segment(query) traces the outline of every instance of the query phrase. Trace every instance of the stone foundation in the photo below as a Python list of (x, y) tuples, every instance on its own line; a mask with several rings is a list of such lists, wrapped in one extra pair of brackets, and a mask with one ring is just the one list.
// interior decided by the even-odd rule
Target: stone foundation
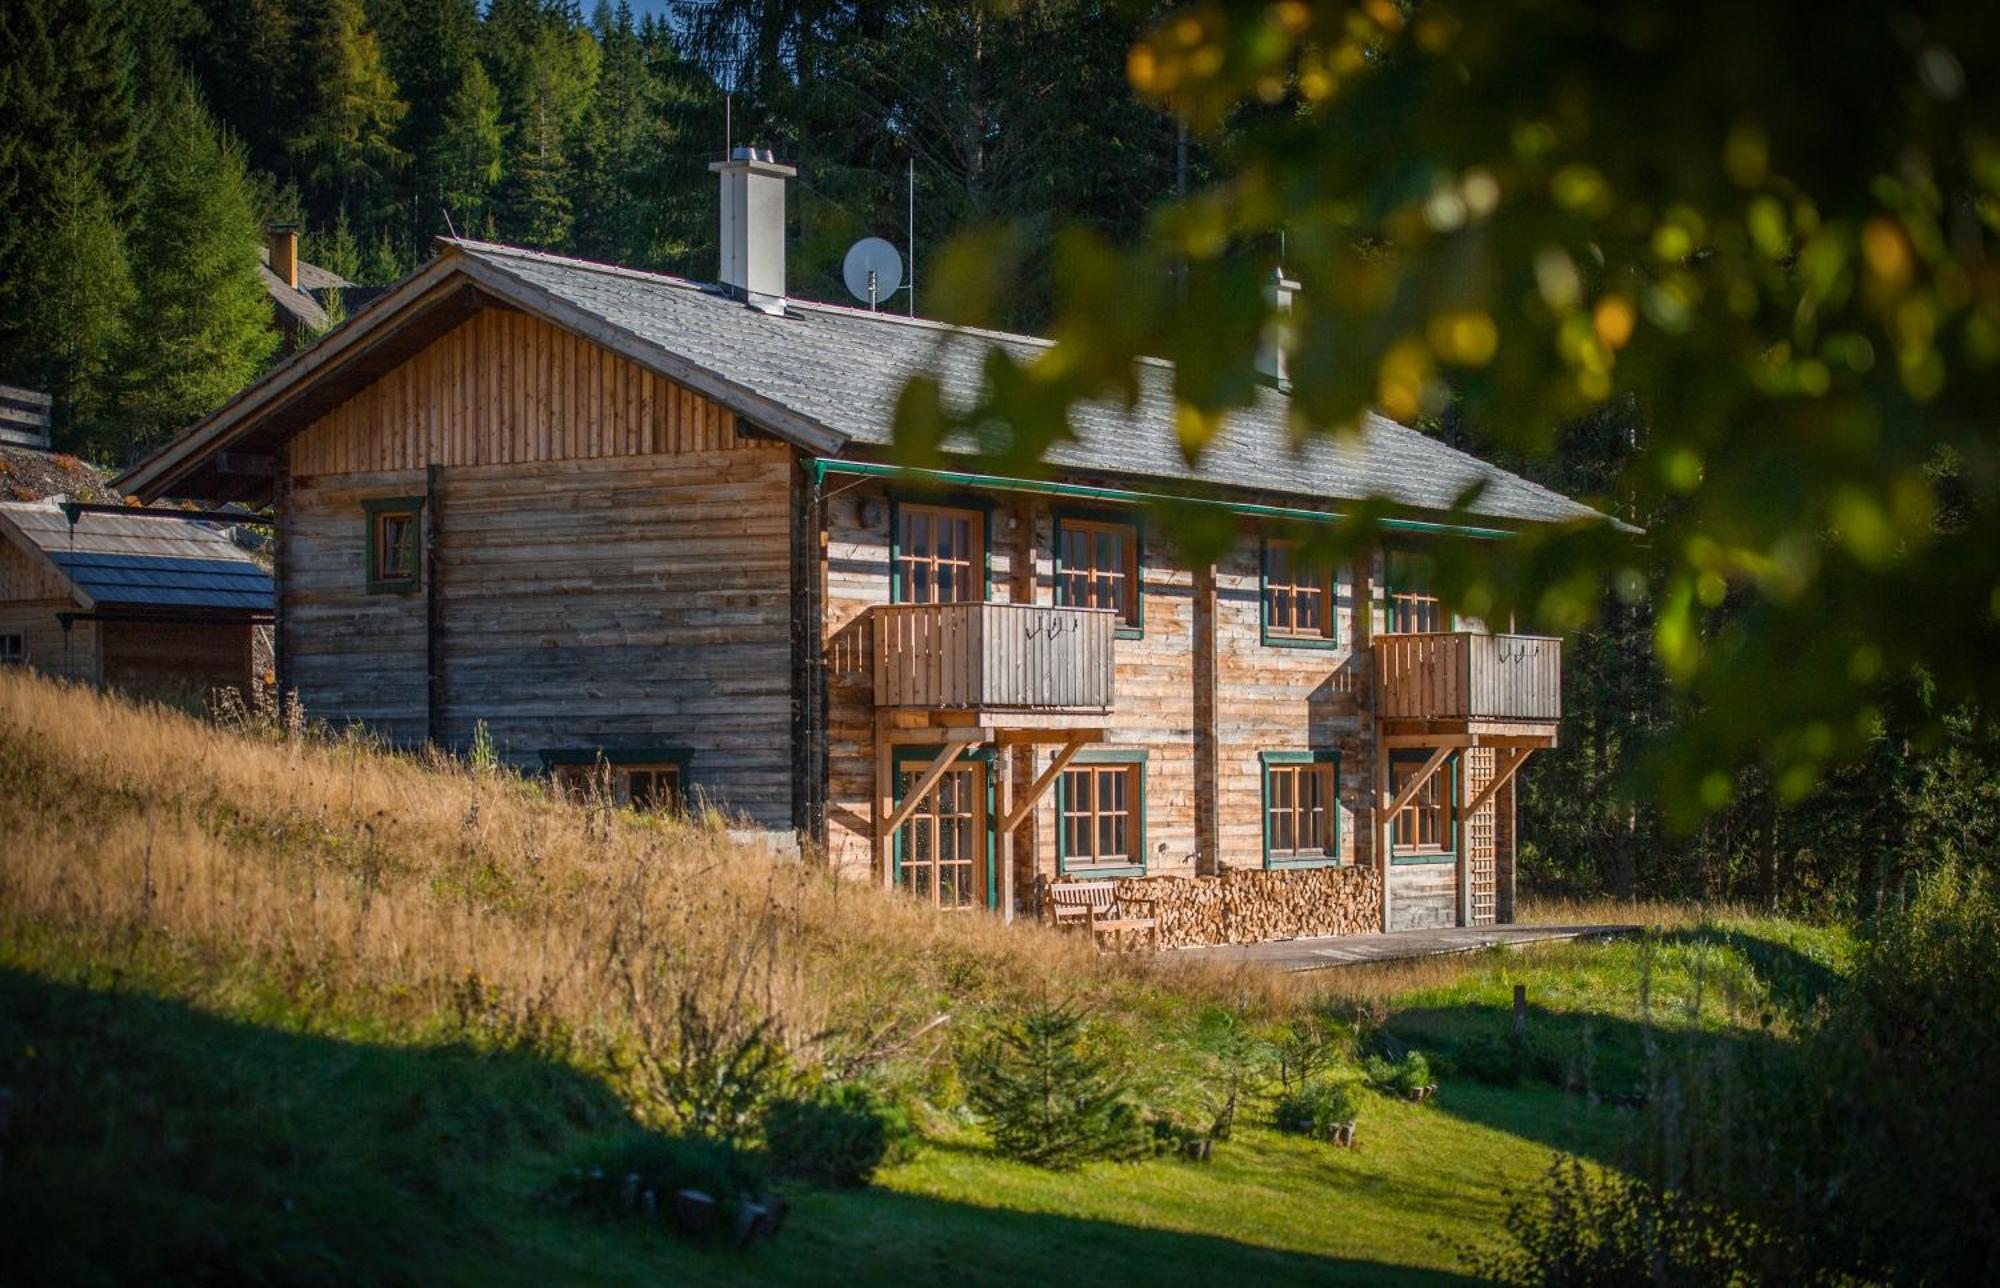
[(1151, 901), (1159, 921), (1159, 944), (1162, 948), (1244, 943), (1375, 932), (1381, 930), (1381, 885), (1374, 868), (1341, 866), (1294, 870), (1230, 869), (1217, 876), (1128, 878), (1118, 882), (1119, 896)]

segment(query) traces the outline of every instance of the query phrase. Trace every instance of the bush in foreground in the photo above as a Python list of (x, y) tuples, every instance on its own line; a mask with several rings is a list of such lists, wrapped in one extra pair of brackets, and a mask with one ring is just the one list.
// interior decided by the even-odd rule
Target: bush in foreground
[(835, 1188), (854, 1188), (867, 1184), (878, 1167), (890, 1156), (908, 1147), (914, 1133), (908, 1115), (891, 1102), (859, 1083), (842, 1083), (823, 1090), (815, 1097), (780, 1101), (768, 1110), (764, 1123), (766, 1148), (774, 1168), (784, 1175)]

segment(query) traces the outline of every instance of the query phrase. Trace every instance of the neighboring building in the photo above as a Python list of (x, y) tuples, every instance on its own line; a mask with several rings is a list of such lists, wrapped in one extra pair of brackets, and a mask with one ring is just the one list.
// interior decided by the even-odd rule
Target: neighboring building
[(272, 582), (264, 568), (226, 534), (205, 523), (150, 515), (128, 515), (81, 507), (73, 516), (55, 502), (0, 502), (0, 664), (28, 665), (51, 674), (152, 695), (203, 697), (215, 687), (232, 686), (248, 699), (259, 670), (259, 634), (267, 635), (273, 612)]
[[(363, 721), (402, 743), (465, 748), (482, 721), (508, 761), (563, 777), (604, 759), (623, 798), (703, 795), (767, 830), (809, 840), (837, 871), (896, 884), (947, 907), (1027, 908), (1035, 882), (1062, 876), (1231, 874), (1221, 883), (1147, 883), (1170, 891), (1254, 889), (1265, 903), (1169, 941), (1511, 919), (1514, 772), (1532, 749), (1554, 745), (1560, 708), (1560, 644), (1445, 619), (1430, 588), (1429, 544), (1448, 530), (1501, 541), (1528, 524), (1607, 521), (1586, 507), (1377, 416), (1356, 440), (1291, 446), (1285, 395), (1268, 388), (1191, 468), (1175, 443), (1169, 367), (1142, 363), (1138, 404), (1081, 408), (1078, 441), (1056, 444), (1043, 479), (991, 477), (968, 452), (951, 471), (902, 471), (889, 462), (892, 411), (905, 378), (942, 358), (948, 393), (968, 394), (988, 345), (1030, 358), (1045, 342), (785, 298), (783, 167), (742, 151), (721, 164), (725, 217), (722, 287), (470, 241), (442, 241), (439, 257), (125, 475), (127, 490), (275, 503), (278, 517), (279, 677), (316, 718)], [(1162, 493), (1189, 494), (1236, 526), (1235, 544), (1214, 564), (1185, 565), (1144, 503)], [(1384, 546), (1329, 574), (1298, 543), (1371, 494), (1399, 507)], [(1446, 514), (1474, 481), (1485, 482), (1468, 520)], [(1348, 910), (1320, 922), (1297, 908), (1316, 901)]]
[(270, 224), (267, 229), (266, 245), (261, 254), (260, 275), (273, 304), (273, 318), (283, 338), (282, 352), (291, 352), (322, 334), (340, 316), (381, 293), (379, 288), (358, 287), (330, 270), (299, 259), (299, 234), (296, 224)]

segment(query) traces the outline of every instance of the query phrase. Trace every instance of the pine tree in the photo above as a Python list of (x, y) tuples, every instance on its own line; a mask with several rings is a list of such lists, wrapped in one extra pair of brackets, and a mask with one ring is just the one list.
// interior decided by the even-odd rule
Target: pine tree
[(580, 125), (574, 188), (577, 217), (575, 240), (578, 252), (590, 258), (628, 264), (648, 264), (652, 230), (660, 215), (646, 195), (651, 169), (667, 147), (668, 137), (659, 111), (660, 87), (653, 77), (629, 3), (620, 0), (615, 10), (601, 2), (594, 20), (603, 51), (595, 93)]
[(505, 142), (499, 93), (477, 59), (468, 62), (459, 85), (449, 99), (438, 140), (436, 158), (439, 203), (460, 232), (471, 232), (488, 212), (494, 192), (502, 179)]
[(568, 248), (572, 224), (570, 144), (590, 104), (598, 71), (599, 50), (594, 39), (585, 31), (545, 21), (519, 61), (519, 82), (514, 87), (514, 106), (504, 213), (509, 236), (527, 244), (552, 249)]
[(41, 204), (43, 216), (23, 263), (23, 327), (38, 341), (34, 364), (13, 375), (52, 394), (57, 435), (72, 447), (97, 446), (111, 362), (134, 294), (123, 237), (99, 178), (97, 163), (80, 143), (70, 143), (56, 163)]
[(358, 280), (361, 273), (362, 258), (360, 245), (344, 212), (339, 212), (330, 228), (308, 230), (303, 240), (301, 252), (302, 258), (350, 282)]
[[(117, 7), (106, 0), (25, 0), (0, 7), (0, 378), (30, 384), (78, 378), (59, 374), (89, 370), (89, 362), (77, 368), (71, 341), (58, 341), (48, 329), (49, 301), (39, 298), (55, 268), (47, 256), (53, 243), (102, 245), (99, 210), (116, 231), (127, 223), (138, 184), (135, 159), (137, 132), (129, 41)], [(85, 317), (102, 318), (101, 311), (86, 310)]]
[(369, 26), (360, 0), (329, 0), (308, 48), (307, 65), (313, 105), (291, 148), (308, 166), (305, 179), (329, 199), (333, 208), (370, 219), (389, 199), (389, 178), (409, 160), (396, 141), (396, 130), (408, 109), (383, 61), (378, 39)]
[(1014, 1159), (1062, 1170), (1095, 1159), (1136, 1158), (1145, 1149), (1146, 1131), (1125, 1084), (1105, 1058), (1087, 1049), (1085, 1016), (1074, 1006), (1042, 1004), (994, 1035), (971, 1063), (967, 1076), (968, 1103), (986, 1120), (996, 1147)]
[[(410, 159), (400, 200), (403, 224), (398, 239), (421, 253), (429, 236), (447, 231), (442, 211), (449, 210), (461, 227), (468, 216), (447, 197), (455, 151), (462, 150), (462, 139), (452, 135), (465, 124), (454, 110), (478, 61), (479, 7), (477, 0), (372, 0), (370, 11), (378, 27), (389, 70), (409, 106), (397, 140)], [(497, 175), (485, 182), (488, 190), (498, 181)], [(499, 116), (496, 94), (492, 116)]]
[(269, 299), (258, 271), (261, 233), (240, 150), (209, 117), (192, 82), (184, 78), (154, 111), (142, 148), (146, 179), (131, 249), (136, 298), (123, 364), (120, 408), (129, 446), (141, 446), (169, 435), (230, 397), (254, 378), (277, 343)]

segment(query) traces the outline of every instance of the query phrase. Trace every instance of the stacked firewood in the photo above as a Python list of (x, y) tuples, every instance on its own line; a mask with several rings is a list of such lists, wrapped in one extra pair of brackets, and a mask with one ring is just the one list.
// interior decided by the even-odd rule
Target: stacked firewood
[(1291, 870), (1231, 869), (1218, 876), (1132, 878), (1119, 882), (1120, 902), (1151, 903), (1151, 913), (1159, 918), (1159, 944), (1161, 948), (1241, 943), (1373, 932), (1381, 929), (1381, 888), (1375, 870), (1349, 866)]

